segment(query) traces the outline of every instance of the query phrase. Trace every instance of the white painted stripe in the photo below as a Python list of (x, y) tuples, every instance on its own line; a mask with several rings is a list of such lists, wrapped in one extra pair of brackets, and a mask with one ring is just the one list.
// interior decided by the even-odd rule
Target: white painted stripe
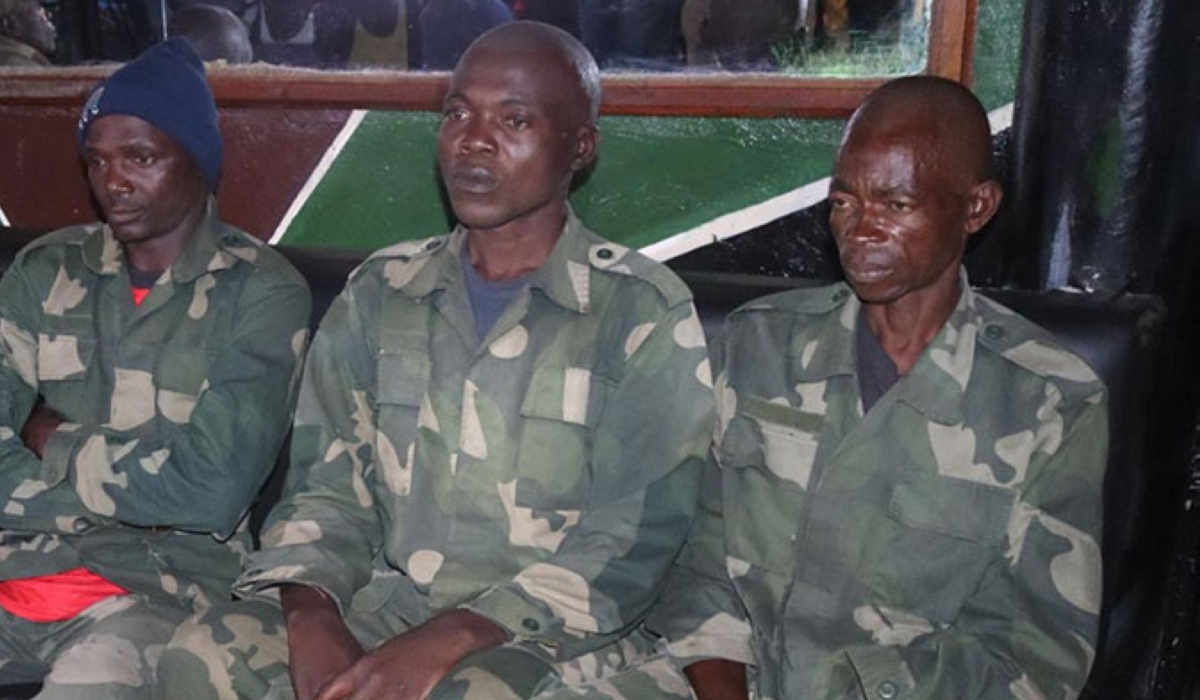
[[(830, 178), (824, 178), (760, 203), (722, 215), (710, 221), (642, 248), (640, 252), (660, 262), (672, 259), (714, 242), (731, 238), (820, 202), (827, 196)], [(1013, 118), (1013, 103), (1009, 103), (990, 112), (988, 118), (992, 133), (996, 134), (1011, 126)]]
[(5, 214), (2, 207), (0, 207), (0, 226), (6, 226), (4, 227), (10, 226), (9, 220)]
[(825, 178), (743, 209), (723, 215), (701, 225), (642, 248), (641, 252), (651, 258), (660, 261), (668, 260), (714, 242), (730, 238), (817, 203), (827, 196), (830, 178)]
[(354, 110), (343, 127), (309, 177), (304, 186), (292, 203), (269, 242), (273, 245), (279, 243), (288, 231), (292, 222), (303, 208), (355, 132), (367, 113), (367, 110)]
[(1010, 127), (1013, 121), (1014, 107), (1014, 103), (1009, 103), (990, 112), (988, 115), (989, 124), (993, 135)]

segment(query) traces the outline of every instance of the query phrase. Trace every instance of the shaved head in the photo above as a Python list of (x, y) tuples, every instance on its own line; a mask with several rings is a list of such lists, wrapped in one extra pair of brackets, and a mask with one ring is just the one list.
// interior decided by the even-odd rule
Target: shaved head
[(990, 131), (984, 109), (965, 87), (942, 78), (916, 77), (891, 81), (871, 94), (849, 120), (837, 156), (830, 188), (831, 223), (845, 275), (861, 300), (873, 308), (935, 310), (926, 317), (934, 321), (924, 330), (936, 330), (948, 315), (959, 295), (959, 268), (968, 237), (982, 228), (993, 216), (1003, 196), (992, 174)]
[(466, 51), (460, 61), (460, 67), (479, 54), (491, 53), (535, 55), (550, 65), (556, 64), (574, 74), (572, 81), (577, 84), (580, 91), (578, 97), (585, 108), (587, 123), (593, 126), (598, 118), (601, 98), (600, 71), (594, 58), (582, 43), (570, 34), (552, 25), (536, 22), (521, 21), (502, 24), (481, 36)]
[(938, 159), (937, 168), (960, 173), (971, 184), (994, 179), (991, 151), (991, 134), (985, 110), (973, 93), (959, 83), (942, 78), (927, 76), (913, 76), (890, 81), (873, 92), (854, 112), (843, 135), (842, 148), (850, 141), (868, 135), (902, 135), (921, 140), (929, 155)]

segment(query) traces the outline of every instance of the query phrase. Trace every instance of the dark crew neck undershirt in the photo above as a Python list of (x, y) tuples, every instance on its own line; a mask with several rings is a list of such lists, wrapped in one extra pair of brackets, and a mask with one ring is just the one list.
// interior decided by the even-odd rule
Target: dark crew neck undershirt
[(143, 301), (162, 273), (162, 271), (148, 271), (129, 266), (127, 270), (129, 278), (135, 307)]
[(856, 322), (855, 343), (857, 370), (864, 414), (893, 386), (899, 381), (900, 377), (896, 365), (887, 354), (869, 326), (864, 309), (860, 309)]
[(471, 262), (466, 244), (464, 245), (460, 256), (478, 340), (482, 342), (503, 312), (529, 282), (533, 273), (510, 280), (496, 281), (486, 280), (480, 275)]

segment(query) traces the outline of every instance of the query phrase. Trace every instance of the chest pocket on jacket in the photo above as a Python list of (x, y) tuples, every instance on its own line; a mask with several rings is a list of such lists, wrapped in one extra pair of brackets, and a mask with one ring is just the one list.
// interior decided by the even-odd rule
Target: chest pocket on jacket
[(377, 401), (378, 422), (374, 445), (376, 472), (368, 464), (366, 477), (380, 479), (389, 491), (398, 496), (407, 496), (410, 492), (417, 434), (419, 428), (420, 412), (430, 381), (431, 367), (428, 358), (409, 352), (384, 351), (377, 359)]
[(884, 516), (877, 519), (868, 536), (862, 564), (864, 579), (877, 605), (908, 611), (934, 622), (951, 623), (964, 601), (976, 588), (985, 571), (1003, 552), (1008, 525), (1016, 499), (1016, 492), (1002, 487), (932, 474), (919, 474), (906, 477), (893, 486)]
[(821, 417), (789, 407), (770, 403), (755, 397), (746, 397), (739, 414), (728, 424), (721, 443), (719, 455), (723, 476), (724, 514), (728, 574), (745, 594), (755, 587), (750, 584), (769, 574), (780, 590), (790, 575), (801, 507), (817, 451)]
[(48, 382), (82, 380), (94, 357), (96, 342), (93, 329), (93, 318), (89, 315), (81, 316), (45, 317), (42, 328), (37, 337), (37, 376), (39, 383)]
[(516, 505), (528, 508), (578, 512), (583, 507), (591, 481), (590, 467), (594, 442), (594, 430), (606, 405), (611, 388), (610, 383), (586, 368), (541, 366), (534, 368), (521, 408), (521, 426), (518, 440)]

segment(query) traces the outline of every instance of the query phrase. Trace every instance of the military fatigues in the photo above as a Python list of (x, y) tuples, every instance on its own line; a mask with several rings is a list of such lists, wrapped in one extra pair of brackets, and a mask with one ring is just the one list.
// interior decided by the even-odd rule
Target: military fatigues
[[(505, 679), (517, 695), (593, 680), (646, 656), (652, 643), (633, 629), (653, 600), (693, 518), (698, 472), (711, 434), (711, 379), (703, 333), (686, 287), (667, 269), (590, 233), (572, 216), (549, 259), (481, 342), (476, 337), (459, 255), (467, 233), (386, 248), (358, 268), (325, 319), (312, 347), (297, 412), (288, 487), (238, 588), (249, 596), (290, 581), (315, 585), (336, 600), (352, 629), (368, 649), (448, 608), (466, 607), (495, 621), (511, 633), (514, 644), (483, 656), (524, 677), (530, 664), (543, 666), (531, 679)], [(192, 699), (291, 693), (285, 664), (286, 650), (277, 604), (253, 601), (211, 612), (179, 633), (163, 660), (163, 697)], [(480, 688), (487, 659), (468, 665), (443, 685), (449, 694), (507, 692)]]
[(52, 65), (46, 56), (28, 44), (6, 36), (0, 36), (0, 67), (43, 67)]
[(872, 700), (1006, 698), (1061, 700), (1077, 696), (1092, 660), (1100, 597), (1101, 488), (1106, 456), (1106, 394), (1094, 372), (1034, 325), (967, 289), (950, 319), (913, 367), (864, 417), (861, 407), (853, 333), (861, 305), (846, 285), (781, 294), (749, 305), (731, 315), (719, 354), (717, 439), (703, 485), (698, 521), (652, 626), (665, 630), (681, 666), (703, 658), (723, 658), (751, 664), (751, 686), (759, 698), (868, 699)]
[[(122, 250), (107, 228), (98, 224), (65, 229), (37, 239), (20, 253), (0, 283), (0, 579), (25, 578), (85, 567), (136, 594), (102, 602), (72, 622), (41, 625), (21, 622), (2, 612), (0, 683), (11, 682), (18, 666), (37, 680), (60, 658), (48, 680), (47, 697), (70, 696), (71, 688), (53, 688), (54, 682), (136, 684), (145, 664), (169, 638), (170, 628), (144, 621), (161, 613), (182, 616), (226, 598), (250, 544), (243, 517), (270, 469), (287, 428), (305, 342), (310, 303), (306, 282), (276, 252), (218, 220), (213, 203), (201, 228), (139, 306), (134, 306)], [(50, 438), (41, 461), (25, 448), (18, 434), (39, 397), (67, 420)], [(135, 638), (133, 648), (109, 631), (100, 640), (83, 625), (88, 618), (104, 618), (104, 630), (124, 629)], [(105, 695), (95, 687), (78, 692), (83, 698)], [(26, 659), (16, 659), (12, 644), (25, 650)], [(87, 653), (71, 653), (74, 644), (88, 648)], [(42, 630), (45, 640), (26, 639)]]

